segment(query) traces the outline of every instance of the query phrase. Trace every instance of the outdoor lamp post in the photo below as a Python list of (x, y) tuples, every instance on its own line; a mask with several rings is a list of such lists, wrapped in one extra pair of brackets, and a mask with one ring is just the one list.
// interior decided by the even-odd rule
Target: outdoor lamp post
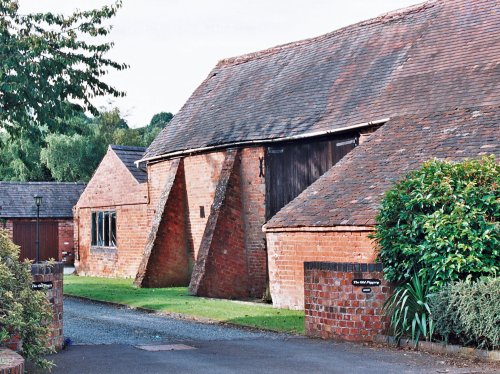
[(37, 207), (37, 211), (36, 230), (36, 263), (40, 263), (40, 247), (39, 228), (39, 220), (40, 206), (42, 202), (42, 197), (40, 196), (34, 196), (35, 203)]

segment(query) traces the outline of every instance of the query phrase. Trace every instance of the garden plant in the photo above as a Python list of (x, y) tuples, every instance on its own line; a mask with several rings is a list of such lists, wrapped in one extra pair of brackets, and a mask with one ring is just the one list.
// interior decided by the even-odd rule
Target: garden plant
[[(479, 309), (482, 301), (469, 298), (465, 301), (445, 295), (454, 295), (456, 288), (465, 289), (461, 281), (467, 280), (470, 288), (479, 287), (475, 282), (486, 277), (490, 278), (486, 283), (498, 286), (497, 276), (500, 270), (500, 166), (494, 156), (484, 157), (480, 160), (468, 160), (458, 163), (436, 160), (429, 160), (418, 170), (409, 173), (385, 194), (377, 219), (376, 232), (373, 237), (379, 246), (378, 258), (383, 264), (386, 279), (396, 284), (395, 293), (385, 306), (391, 317), (391, 327), (397, 338), (410, 333), (415, 340), (422, 336), (430, 341), (435, 327), (434, 306), (440, 313), (437, 333), (441, 336), (461, 336), (461, 342), (484, 346), (493, 346), (495, 338), (474, 337), (472, 325), (478, 326), (484, 322), (470, 321), (459, 325), (457, 317), (450, 314), (459, 303), (465, 302)], [(497, 314), (483, 317), (492, 323), (493, 337), (500, 333), (500, 321)], [(441, 303), (432, 302), (432, 298), (443, 298)], [(443, 326), (459, 329), (455, 332), (446, 330)], [(472, 293), (472, 297), (480, 297), (478, 293)], [(471, 310), (460, 315), (465, 317)]]
[(31, 287), (32, 281), (30, 261), (19, 262), (19, 247), (13, 244), (6, 231), (0, 229), (0, 346), (15, 337), (21, 340), (21, 348), (20, 352), (24, 358), (43, 368), (50, 368), (53, 364), (42, 356), (53, 352), (48, 343), (48, 338), (50, 333), (48, 325), (52, 319), (51, 307), (43, 291), (33, 291)]

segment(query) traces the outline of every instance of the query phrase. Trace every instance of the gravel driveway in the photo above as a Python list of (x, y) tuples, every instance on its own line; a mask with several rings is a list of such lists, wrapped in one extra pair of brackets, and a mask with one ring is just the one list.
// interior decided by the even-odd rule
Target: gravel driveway
[(284, 339), (289, 335), (261, 332), (255, 332), (213, 324), (207, 324), (168, 318), (131, 309), (112, 307), (105, 304), (88, 302), (72, 298), (64, 298), (64, 331), (65, 337), (69, 337), (76, 344), (128, 344), (132, 345), (143, 344), (154, 344), (177, 343), (195, 341), (204, 341), (266, 338), (271, 339)]
[[(133, 373), (282, 373), (360, 373), (365, 374), (422, 373), (494, 373), (498, 367), (483, 364), (479, 365), (463, 360), (449, 360), (439, 356), (366, 345), (325, 341), (278, 333), (251, 331), (222, 325), (191, 322), (98, 303), (66, 298), (64, 308), (64, 322), (65, 336), (71, 338), (74, 345), (52, 357), (57, 366), (51, 373), (79, 374), (90, 373), (123, 374)], [(140, 345), (150, 345), (153, 351), (146, 350)], [(168, 346), (168, 350), (156, 351), (153, 350)]]

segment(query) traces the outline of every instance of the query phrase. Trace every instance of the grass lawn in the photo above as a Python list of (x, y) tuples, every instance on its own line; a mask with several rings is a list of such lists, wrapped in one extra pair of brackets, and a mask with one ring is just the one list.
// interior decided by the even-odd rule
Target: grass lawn
[(240, 325), (280, 331), (304, 334), (304, 312), (284, 309), (276, 309), (266, 304), (258, 305), (227, 300), (201, 298), (188, 295), (186, 287), (164, 288), (137, 288), (132, 285), (133, 279), (115, 279), (66, 275), (64, 279), (64, 294), (84, 297), (96, 300), (112, 302), (135, 307), (141, 307), (157, 311), (178, 313), (232, 323)]

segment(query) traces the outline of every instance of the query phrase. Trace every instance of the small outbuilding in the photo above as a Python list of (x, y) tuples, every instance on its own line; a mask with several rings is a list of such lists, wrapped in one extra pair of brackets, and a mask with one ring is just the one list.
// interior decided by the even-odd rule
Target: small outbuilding
[(47, 260), (51, 258), (70, 264), (74, 262), (74, 241), (73, 208), (85, 187), (84, 183), (32, 182), (0, 182), (0, 228), (6, 229), (10, 234), (15, 244), (19, 245), (21, 250), (21, 259), (35, 259), (36, 255), (37, 206), (34, 197), (38, 196), (42, 198), (39, 209), (40, 260)]
[(148, 210), (149, 194), (146, 170), (136, 167), (134, 163), (142, 157), (146, 148), (138, 147), (109, 145), (107, 152), (76, 204), (74, 210), (74, 216), (76, 232), (75, 237), (78, 249), (76, 255), (76, 270), (79, 275), (118, 277), (132, 277), (136, 274), (149, 230), (149, 217)]

